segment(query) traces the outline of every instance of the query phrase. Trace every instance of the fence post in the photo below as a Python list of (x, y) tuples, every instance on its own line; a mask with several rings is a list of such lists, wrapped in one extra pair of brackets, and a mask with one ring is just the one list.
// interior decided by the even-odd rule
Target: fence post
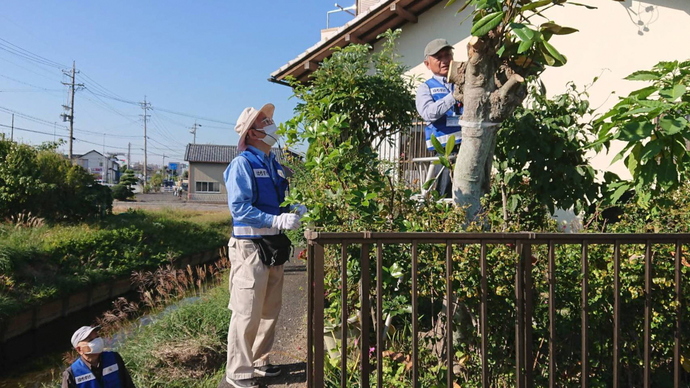
[(308, 281), (312, 291), (308, 293), (308, 307), (307, 330), (308, 334), (307, 343), (307, 386), (310, 388), (319, 388), (324, 386), (324, 346), (323, 342), (324, 322), (324, 247), (311, 239), (312, 235), (311, 232), (307, 231), (308, 249)]

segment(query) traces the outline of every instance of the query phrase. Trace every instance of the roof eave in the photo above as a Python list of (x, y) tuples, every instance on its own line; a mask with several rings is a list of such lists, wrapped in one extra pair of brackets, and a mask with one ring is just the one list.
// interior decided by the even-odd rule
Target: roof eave
[(370, 8), (368, 12), (359, 15), (354, 19), (340, 28), (329, 38), (319, 42), (271, 74), (269, 81), (285, 85), (289, 85), (286, 81), (287, 77), (291, 76), (301, 83), (307, 83), (310, 75), (324, 59), (329, 57), (334, 47), (344, 47), (351, 43), (360, 44), (374, 44), (379, 40), (378, 36), (386, 30), (397, 28), (409, 22), (416, 23), (418, 16), (442, 0), (383, 0)]

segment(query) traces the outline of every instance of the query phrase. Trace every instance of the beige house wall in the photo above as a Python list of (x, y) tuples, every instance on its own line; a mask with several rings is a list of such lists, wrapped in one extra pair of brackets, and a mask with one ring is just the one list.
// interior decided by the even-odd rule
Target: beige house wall
[[(575, 6), (555, 7), (547, 15), (561, 25), (577, 28), (580, 32), (566, 36), (554, 36), (551, 41), (569, 60), (563, 68), (548, 68), (542, 76), (550, 96), (565, 92), (568, 81), (574, 81), (580, 91), (589, 84), (590, 103), (600, 114), (615, 104), (620, 96), (625, 96), (631, 91), (647, 85), (641, 82), (624, 81), (624, 77), (637, 70), (646, 69), (663, 60), (690, 60), (690, 45), (686, 41), (690, 33), (690, 0), (627, 0), (621, 3), (608, 0), (579, 0), (579, 2), (598, 7), (595, 11)], [(424, 80), (432, 75), (422, 63), (424, 46), (431, 40), (439, 37), (446, 38), (455, 48), (455, 60), (466, 61), (466, 45), (470, 37), (471, 20), (465, 20), (469, 13), (468, 9), (459, 15), (455, 13), (464, 2), (457, 2), (449, 8), (444, 7), (446, 2), (442, 2), (420, 16), (417, 24), (405, 24), (398, 46), (402, 61), (410, 70), (408, 74)], [(621, 146), (614, 146), (610, 154), (592, 155), (594, 168), (616, 172), (627, 179), (629, 175), (621, 162), (611, 167), (610, 161)], [(590, 85), (595, 77), (600, 77), (594, 85)]]
[(196, 182), (218, 182), (220, 186), (220, 194), (227, 194), (227, 191), (225, 187), (223, 174), (228, 165), (215, 163), (190, 163), (190, 172), (189, 193), (196, 193)]

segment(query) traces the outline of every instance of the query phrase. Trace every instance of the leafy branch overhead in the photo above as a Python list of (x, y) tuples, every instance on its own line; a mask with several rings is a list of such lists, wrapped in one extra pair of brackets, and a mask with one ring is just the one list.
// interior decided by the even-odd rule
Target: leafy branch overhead
[[(467, 0), (457, 12), (460, 13), (470, 6), (474, 6), (471, 34), (476, 37), (488, 37), (496, 42), (495, 51), (501, 59), (509, 61), (513, 64), (525, 70), (520, 72), (523, 75), (536, 75), (543, 71), (546, 66), (563, 66), (567, 61), (567, 57), (560, 52), (549, 42), (554, 35), (566, 35), (579, 31), (575, 28), (562, 26), (550, 20), (543, 13), (551, 8), (568, 4), (590, 8), (594, 7), (566, 0)], [(447, 6), (453, 4), (457, 0), (449, 0)], [(537, 25), (536, 19), (541, 22)]]
[(645, 207), (663, 194), (671, 192), (682, 186), (690, 177), (690, 153), (687, 146), (690, 137), (690, 61), (680, 62), (659, 62), (650, 70), (638, 71), (626, 77), (627, 80), (651, 82), (651, 85), (632, 92), (626, 97), (621, 99), (614, 107), (595, 122), (599, 140), (592, 146), (598, 151), (603, 147), (609, 148), (612, 140), (623, 141), (625, 145), (612, 162), (623, 160), (632, 177), (632, 182), (617, 182), (612, 185), (612, 200), (615, 201), (625, 192), (632, 189), (636, 191), (639, 204)]

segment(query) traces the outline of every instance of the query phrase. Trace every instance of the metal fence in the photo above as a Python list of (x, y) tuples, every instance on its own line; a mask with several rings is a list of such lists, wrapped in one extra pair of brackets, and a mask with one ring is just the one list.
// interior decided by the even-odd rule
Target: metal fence
[[(308, 387), (340, 386), (381, 387), (392, 386), (384, 380), (383, 361), (386, 341), (383, 305), (384, 249), (391, 246), (410, 262), (405, 279), (410, 282), (411, 314), (411, 349), (409, 378), (413, 387), (420, 387), (420, 305), (419, 290), (425, 280), (420, 278), (420, 261), (431, 245), (444, 252), (444, 301), (447, 317), (454, 317), (453, 286), (458, 249), (473, 248), (472, 265), (479, 271), (478, 316), (478, 351), (481, 364), (476, 378), (483, 387), (495, 386), (490, 379), (488, 354), (491, 325), (487, 318), (492, 307), (489, 303), (491, 268), (495, 264), (487, 259), (494, 248), (509, 249), (515, 256), (510, 284), (515, 330), (513, 352), (509, 357), (513, 371), (509, 385), (517, 387), (565, 386), (559, 379), (557, 322), (560, 318), (557, 308), (557, 288), (569, 282), (556, 276), (559, 263), (564, 259), (558, 254), (565, 249), (575, 250), (578, 270), (575, 297), (579, 302), (574, 320), (579, 322), (579, 361), (576, 385), (587, 388), (595, 377), (590, 356), (593, 341), (601, 341), (603, 335), (612, 348), (611, 359), (604, 366), (596, 364), (596, 370), (606, 370), (612, 377), (607, 387), (638, 386), (647, 388), (657, 386), (653, 356), (653, 342), (661, 340), (651, 325), (660, 309), (670, 310), (672, 327), (668, 328), (673, 338), (666, 339), (673, 353), (666, 354), (669, 373), (667, 386), (688, 387), (690, 378), (681, 364), (682, 351), (688, 352), (687, 329), (681, 330), (688, 308), (682, 294), (683, 278), (690, 273), (689, 265), (682, 256), (690, 241), (690, 234), (575, 234), (493, 233), (325, 233), (307, 231), (309, 292), (308, 313), (308, 349), (307, 372)], [(622, 299), (621, 276), (629, 276), (620, 268), (634, 259), (640, 262), (640, 301), (640, 355), (623, 354), (621, 319)], [(324, 350), (325, 293), (341, 286), (339, 320), (342, 324), (339, 341), (341, 352), (338, 362), (340, 369), (337, 383), (324, 380), (324, 368), (329, 356)], [(602, 268), (592, 268), (593, 249), (607, 249), (604, 254), (613, 282), (610, 288), (612, 295), (611, 327), (594, 327), (589, 317), (602, 312), (591, 310), (599, 291), (590, 289), (590, 275)], [(454, 319), (445, 319), (443, 334), (444, 355), (437, 362), (445, 367), (445, 386), (452, 388), (458, 379), (453, 372), (454, 339)], [(357, 282), (360, 295), (358, 310), (360, 335), (356, 344), (348, 338), (347, 323), (351, 313), (348, 309), (347, 283)], [(640, 385), (633, 385), (622, 376), (621, 363), (622, 358), (638, 357)], [(667, 282), (670, 300), (652, 299), (662, 264), (667, 266), (672, 279)], [(535, 308), (547, 309), (548, 323), (540, 343), (533, 337)], [(359, 360), (356, 385), (348, 374), (348, 346)], [(539, 289), (535, 283), (535, 259), (544, 270)], [(348, 265), (357, 259), (361, 271), (354, 280)], [(623, 256), (632, 249), (639, 249), (640, 255)], [(534, 381), (538, 371), (540, 383)], [(330, 283), (323, 284), (328, 274)]]

